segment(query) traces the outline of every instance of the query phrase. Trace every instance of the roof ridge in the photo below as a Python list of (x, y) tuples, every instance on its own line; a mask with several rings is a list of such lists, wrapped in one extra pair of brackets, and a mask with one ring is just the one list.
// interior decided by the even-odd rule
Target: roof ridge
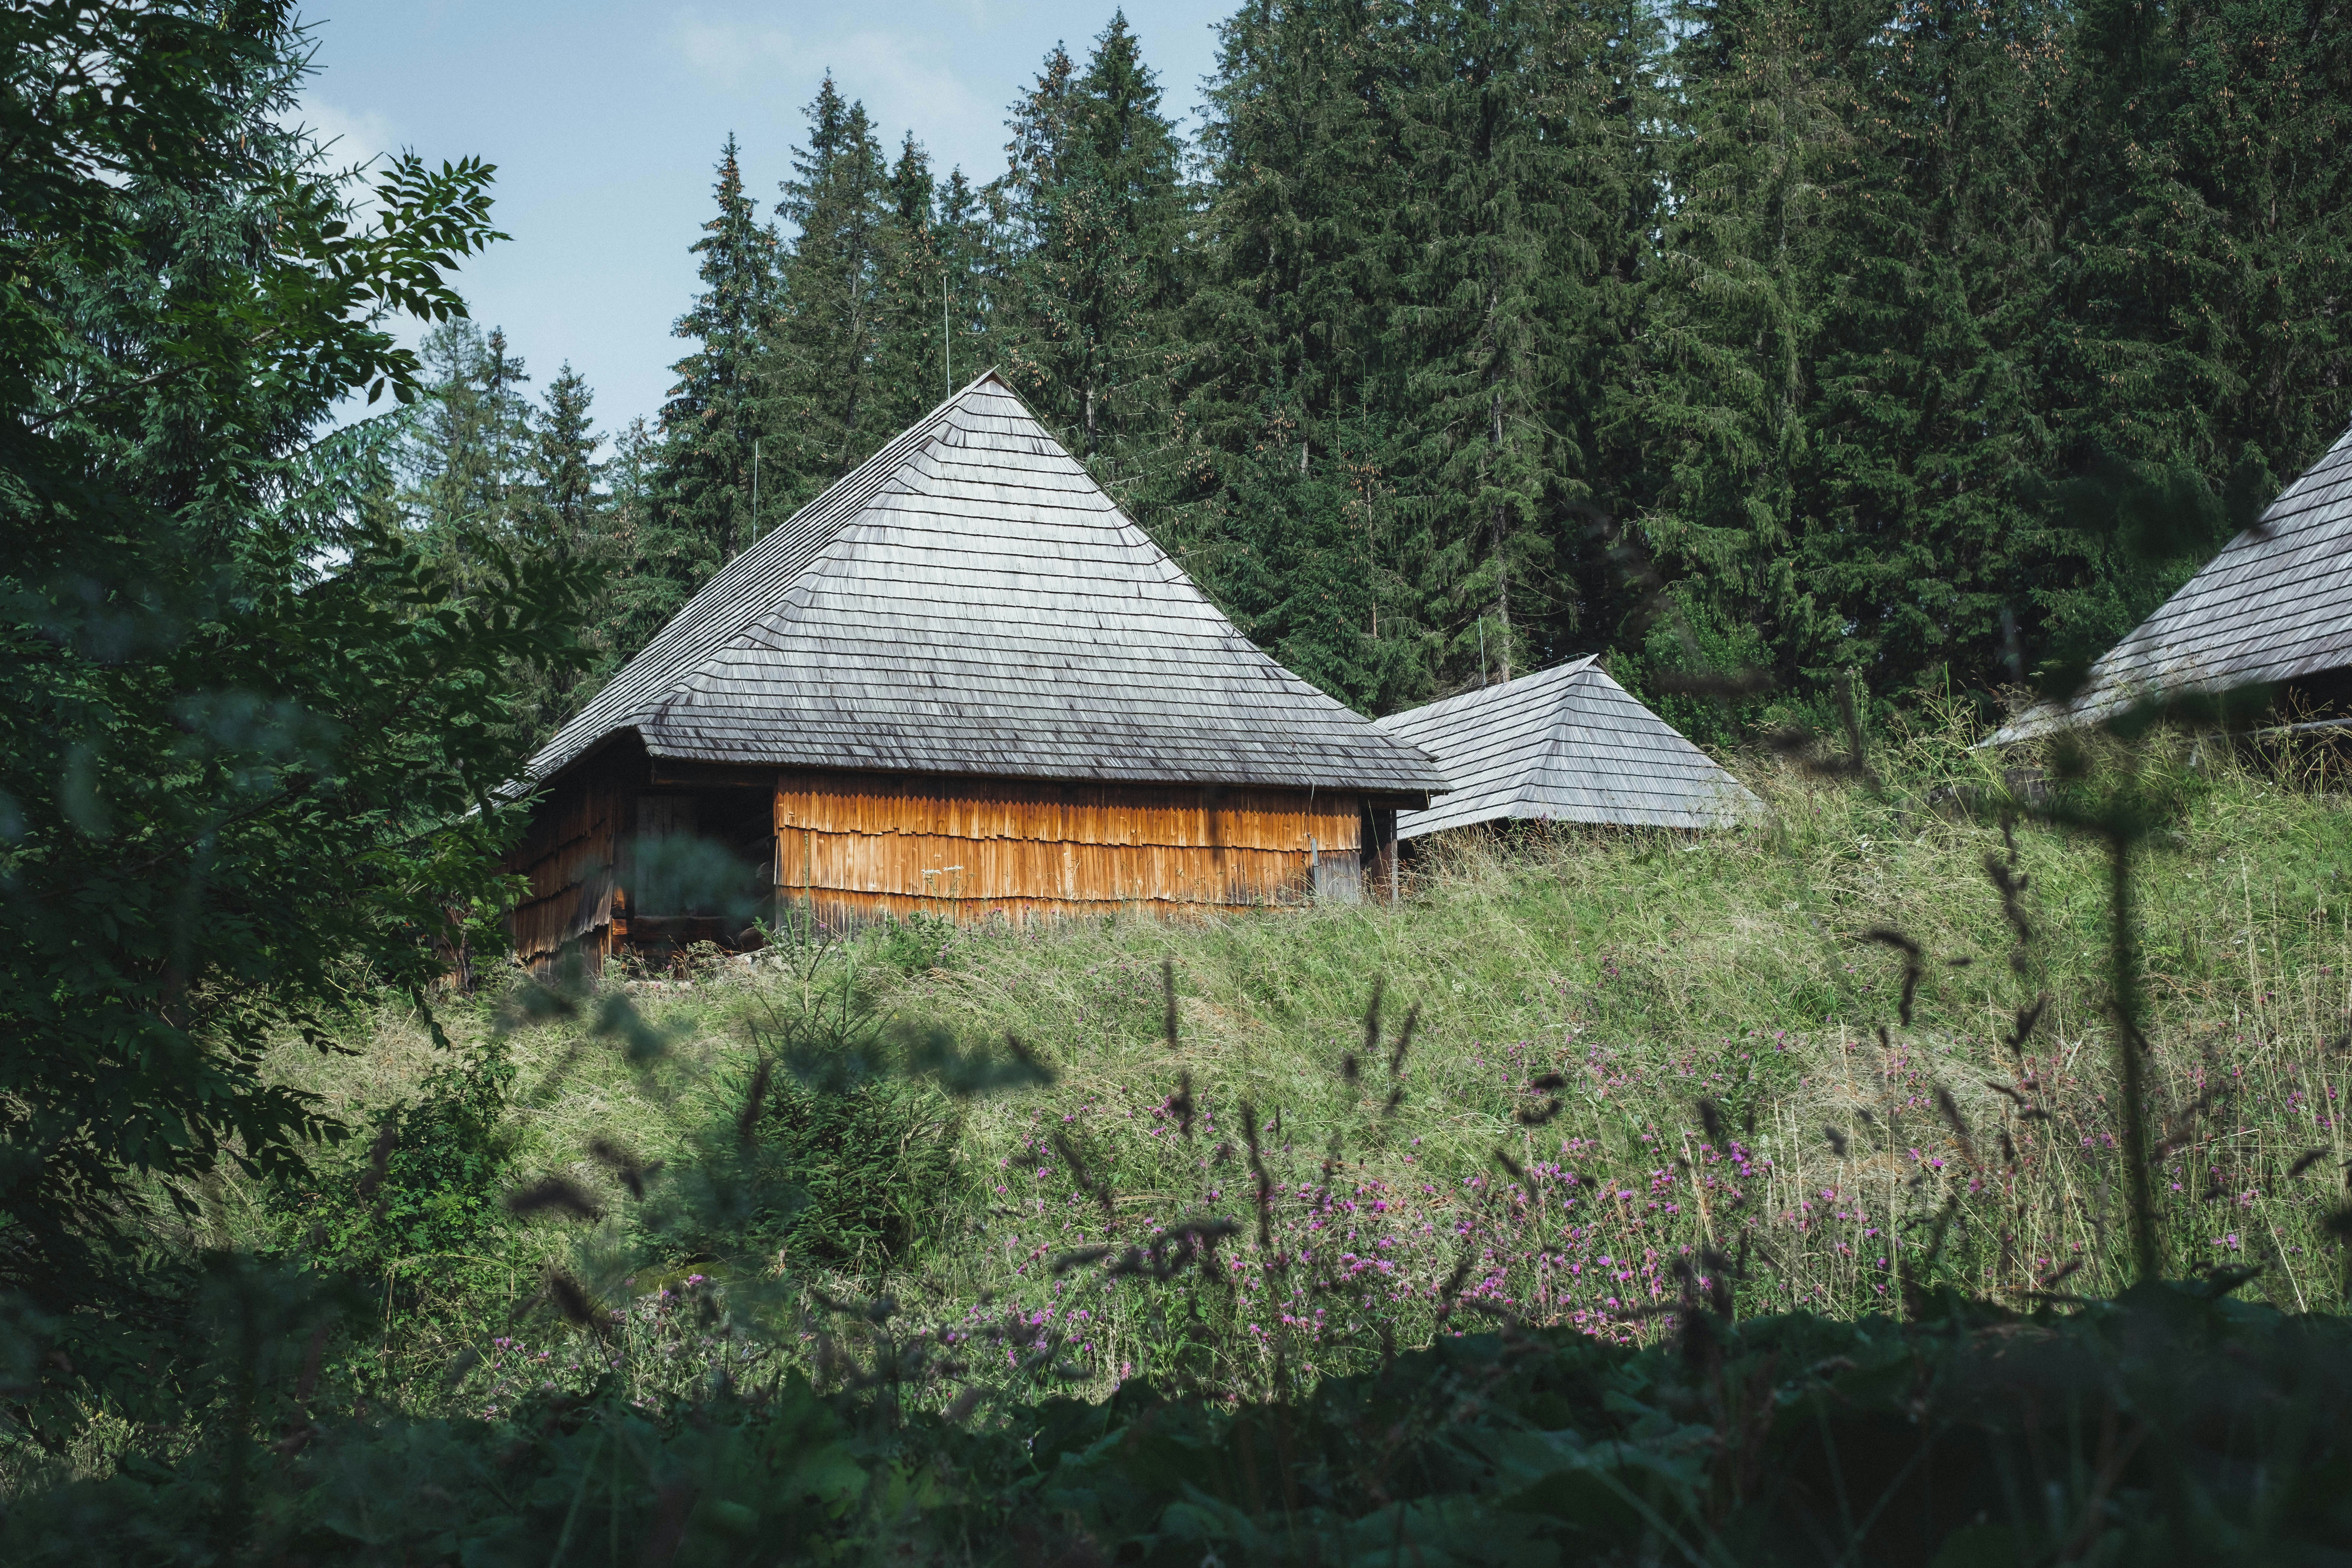
[(1570, 689), (1581, 682), (1576, 679), (1587, 674), (1597, 674), (1605, 681), (1610, 680), (1604, 669), (1598, 668), (1596, 654), (1552, 668), (1565, 670), (1570, 678), (1559, 682), (1563, 689), (1553, 698), (1543, 747), (1534, 749), (1526, 773), (1519, 784), (1520, 798), (1531, 797), (1541, 788), (1541, 774), (1553, 764), (1567, 765), (1571, 729), (1591, 727), (1579, 726), (1571, 710)]
[(1529, 671), (1505, 681), (1465, 689), (1375, 720), (1376, 726), (1410, 714), (1455, 713), (1474, 710), (1486, 700), (1504, 700), (1506, 693), (1515, 697), (1524, 695), (1528, 681), (1571, 673), (1593, 666), (1601, 655), (1589, 654)]
[[(772, 612), (782, 594), (821, 557), (825, 546), (923, 452), (940, 440), (956, 410), (989, 383), (1012, 395), (992, 365), (798, 509), (712, 574), (633, 658), (532, 757), (525, 771), (532, 777), (544, 777), (563, 766), (618, 728), (628, 714), (655, 712), (680, 694), (712, 654), (728, 646)], [(724, 616), (710, 626), (696, 626), (690, 617), (698, 600), (721, 605), (740, 595), (752, 606), (746, 615)], [(758, 591), (761, 579), (777, 573), (771, 594)], [(632, 673), (642, 662), (646, 669), (632, 680)]]
[(1150, 782), (1346, 787), (1426, 796), (1447, 784), (1420, 748), (1381, 732), (1256, 646), (992, 369), (974, 378), (720, 570), (532, 761), (531, 776), (547, 780), (621, 729), (635, 730), (653, 755), (770, 765)]

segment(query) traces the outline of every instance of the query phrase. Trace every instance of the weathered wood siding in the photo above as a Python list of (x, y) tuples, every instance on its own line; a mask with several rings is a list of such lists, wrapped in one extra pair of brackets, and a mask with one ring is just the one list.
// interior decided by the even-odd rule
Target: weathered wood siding
[(1129, 906), (1171, 913), (1306, 901), (1319, 883), (1328, 896), (1354, 897), (1360, 881), (1363, 816), (1353, 794), (1285, 790), (1045, 783), (806, 772), (782, 774), (775, 796), (778, 900), (786, 909), (812, 904), (821, 919), (855, 924), (888, 915), (930, 912), (966, 921), (1105, 912)]
[(1356, 793), (1210, 786), (1105, 784), (676, 764), (623, 745), (592, 757), (560, 778), (506, 866), (529, 879), (528, 895), (509, 917), (518, 957), (542, 967), (572, 944), (593, 965), (622, 946), (662, 950), (696, 940), (738, 942), (744, 921), (656, 908), (653, 890), (637, 889), (640, 835), (690, 829), (772, 870), (777, 920), (806, 906), (837, 927), (924, 912), (967, 921), (1003, 918), (1022, 921), (1127, 909), (1171, 915), (1391, 895), (1394, 811), (1370, 810)]
[(569, 942), (580, 942), (592, 963), (602, 958), (608, 946), (621, 859), (636, 797), (646, 777), (644, 753), (635, 747), (614, 746), (565, 773), (537, 809), (529, 832), (507, 857), (504, 868), (530, 879), (526, 895), (509, 918), (518, 957), (536, 964), (551, 959)]

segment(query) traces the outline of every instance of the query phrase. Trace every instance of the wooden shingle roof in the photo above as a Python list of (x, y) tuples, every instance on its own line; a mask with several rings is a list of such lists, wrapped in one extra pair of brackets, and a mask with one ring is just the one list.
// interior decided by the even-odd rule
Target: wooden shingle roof
[(531, 761), (530, 776), (543, 782), (611, 735), (634, 729), (652, 756), (717, 763), (1043, 779), (1308, 786), (1423, 796), (1447, 786), (1432, 761), (1286, 670), (1243, 636), (1062, 447), (992, 372), (963, 389), (723, 568)]
[(1598, 824), (1698, 827), (1726, 825), (1759, 803), (1730, 774), (1612, 679), (1592, 657), (1378, 720), (1379, 728), (1431, 753), (1454, 783), (1454, 791), (1427, 809), (1400, 813), (1398, 836), (1409, 838), (1448, 828), (1511, 818)]
[(2352, 666), (2352, 431), (2348, 431), (2267, 508), (2254, 526), (2236, 536), (2177, 593), (2092, 667), (2084, 688), (2068, 704), (2044, 704), (2028, 711), (1993, 738), (1996, 744), (2111, 716), (2148, 697), (2286, 680)]

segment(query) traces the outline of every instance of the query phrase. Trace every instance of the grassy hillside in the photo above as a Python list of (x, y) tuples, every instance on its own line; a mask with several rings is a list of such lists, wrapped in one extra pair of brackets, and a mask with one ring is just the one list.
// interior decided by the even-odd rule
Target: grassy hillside
[[(1990, 764), (1946, 739), (1917, 737), (1887, 761), (1879, 792), (1769, 765), (1748, 771), (1770, 820), (1706, 838), (1560, 830), (1447, 847), (1420, 868), (1404, 903), (1175, 924), (1132, 918), (1033, 930), (956, 931), (925, 922), (632, 982), (623, 991), (657, 1036), (597, 1037), (594, 1008), (533, 1024), (488, 996), (440, 1006), (453, 1057), (409, 1010), (382, 1011), (350, 1058), (287, 1053), (281, 1069), (362, 1129), (303, 1198), (249, 1184), (219, 1193), (225, 1233), (300, 1258), (331, 1233), (387, 1279), (376, 1344), (353, 1347), (352, 1375), (425, 1399), (457, 1346), (510, 1338), (578, 1376), (595, 1371), (545, 1310), (515, 1321), (557, 1259), (617, 1307), (697, 1275), (766, 1280), (796, 1301), (887, 1295), (903, 1321), (969, 1331), (1013, 1321), (1052, 1340), (1065, 1378), (1100, 1392), (1139, 1373), (1240, 1393), (1368, 1363), (1479, 1310), (1639, 1341), (1679, 1296), (1730, 1294), (1740, 1310), (1864, 1314), (1944, 1286), (2016, 1303), (2118, 1290), (2127, 1276), (2105, 985), (2106, 866), (2098, 848), (2043, 828), (1970, 822), (1955, 804)], [(2343, 1279), (2318, 1222), (2340, 1191), (2352, 980), (2352, 837), (2338, 797), (2185, 752), (2159, 764), (2193, 804), (2138, 875), (2168, 1273), (2258, 1267), (2248, 1290), (2290, 1311), (2336, 1306)], [(761, 1059), (810, 1061), (934, 1029), (970, 1042), (1016, 1037), (1054, 1072), (1050, 1085), (958, 1099), (889, 1080), (831, 1094), (776, 1074), (762, 1118), (742, 1117)], [(800, 1196), (752, 1211), (702, 1192), (703, 1217), (654, 1227), (625, 1191), (615, 1152), (679, 1169), (746, 1132)], [(394, 1221), (348, 1194), (368, 1184), (371, 1119), (402, 1101), (445, 1149)], [(1209, 1267), (1164, 1283), (1064, 1256), (1085, 1246), (1185, 1247), (1180, 1220), (1232, 1221)], [(553, 1174), (572, 1180), (605, 1216), (591, 1224), (561, 1205), (516, 1219), (497, 1194)], [(492, 1405), (524, 1384), (489, 1368), (466, 1385)], [(1909, 1023), (1902, 1021), (1906, 958), (1894, 933), (1921, 950)], [(465, 1094), (499, 1104), (487, 1131), (466, 1134)], [(1987, 863), (2024, 884), (2013, 921)], [(494, 1084), (451, 1070), (492, 1049)]]

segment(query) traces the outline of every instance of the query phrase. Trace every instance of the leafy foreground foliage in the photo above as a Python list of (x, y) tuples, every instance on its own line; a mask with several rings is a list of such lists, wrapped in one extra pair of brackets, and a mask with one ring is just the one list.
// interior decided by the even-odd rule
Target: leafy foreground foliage
[(418, 1254), (446, 1256), (471, 1248), (495, 1212), (508, 1174), (512, 1130), (503, 1123), (515, 1069), (503, 1052), (493, 1048), (464, 1060), (440, 1063), (427, 1073), (414, 1101), (384, 1110), (366, 1156), (366, 1171), (357, 1181), (320, 1179), (310, 1171), (289, 1180), (271, 1194), (301, 1234), (303, 1253), (325, 1268), (372, 1272)]
[(330, 1049), (338, 1018), (373, 985), (424, 991), (469, 910), (505, 896), (494, 856), (509, 820), (491, 801), (524, 754), (502, 731), (502, 673), (516, 661), (572, 664), (581, 570), (560, 561), (485, 563), (470, 594), (373, 503), (384, 490), (385, 421), (332, 428), (340, 399), (417, 396), (420, 365), (394, 338), (399, 317), (446, 321), (464, 308), (444, 275), (491, 241), (488, 166), (398, 158), (353, 191), (308, 134), (290, 130), (311, 49), (286, 4), (115, 3), (10, 6), (0, 16), (0, 664), (12, 699), (0, 712), (0, 1282), (58, 1313), (99, 1302), (74, 1355), (113, 1358), (138, 1379), (136, 1332), (155, 1328), (139, 1212), (159, 1193), (190, 1218), (223, 1168), (293, 1173), (304, 1149), (344, 1131), (305, 1096), (261, 1074), (267, 1047), (289, 1028)]
[[(2231, 1301), (2212, 1289), (2159, 1286), (2068, 1316), (2018, 1317), (1948, 1303), (1917, 1324), (1785, 1316), (1729, 1325), (1700, 1313), (1674, 1342), (1633, 1351), (1556, 1330), (1449, 1334), (1372, 1373), (1328, 1381), (1299, 1403), (1234, 1406), (1131, 1386), (1102, 1405), (1055, 1399), (967, 1417), (902, 1412), (887, 1384), (821, 1394), (797, 1372), (650, 1412), (614, 1395), (534, 1400), (502, 1420), (292, 1422), (255, 1472), (241, 1518), (226, 1521), (228, 1466), (209, 1451), (30, 1494), (0, 1521), (0, 1550), (12, 1563), (779, 1563), (858, 1560), (1182, 1563), (1264, 1562), (1864, 1563), (2335, 1562), (2352, 1528), (2352, 1324)], [(205, 1520), (227, 1526), (217, 1550), (199, 1544)]]

